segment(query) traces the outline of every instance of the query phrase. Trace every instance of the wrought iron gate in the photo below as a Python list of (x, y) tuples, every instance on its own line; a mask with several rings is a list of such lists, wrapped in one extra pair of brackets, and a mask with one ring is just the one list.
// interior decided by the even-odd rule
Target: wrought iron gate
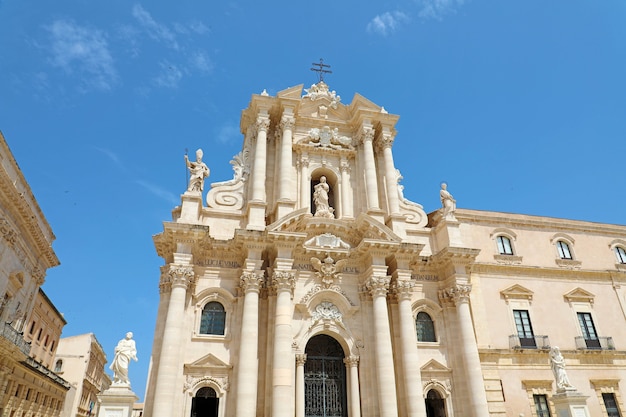
[(326, 335), (318, 335), (311, 339), (307, 345), (306, 350), (307, 358), (305, 364), (305, 417), (347, 417), (346, 384), (346, 368), (343, 362), (344, 354), (342, 348), (336, 340)]

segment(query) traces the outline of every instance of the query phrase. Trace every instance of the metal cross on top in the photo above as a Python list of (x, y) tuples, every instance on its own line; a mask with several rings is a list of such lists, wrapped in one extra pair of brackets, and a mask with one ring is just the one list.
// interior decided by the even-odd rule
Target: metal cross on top
[(318, 72), (319, 82), (323, 82), (324, 80), (324, 74), (328, 73), (332, 73), (332, 71), (324, 68), (330, 68), (330, 65), (324, 64), (323, 58), (320, 58), (320, 62), (318, 63), (312, 63), (313, 66), (318, 68), (312, 68), (309, 70), (313, 71)]

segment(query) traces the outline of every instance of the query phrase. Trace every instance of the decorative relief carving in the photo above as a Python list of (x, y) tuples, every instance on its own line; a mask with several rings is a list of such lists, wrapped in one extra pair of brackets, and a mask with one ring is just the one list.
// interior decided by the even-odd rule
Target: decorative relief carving
[(293, 130), (293, 129), (295, 125), (295, 118), (291, 116), (283, 115), (280, 122), (280, 127), (283, 131), (286, 130)]
[(230, 386), (228, 379), (228, 377), (224, 377), (218, 378), (210, 376), (195, 377), (187, 374), (185, 383), (183, 385), (183, 391), (193, 395), (193, 391), (200, 385), (207, 386), (213, 385), (218, 387), (220, 392), (224, 392), (229, 390)]
[(393, 285), (392, 289), (394, 294), (396, 295), (398, 299), (410, 299), (413, 291), (415, 287), (415, 282), (411, 281), (406, 281), (402, 280), (400, 281), (396, 281)]
[(11, 226), (9, 222), (5, 219), (0, 219), (0, 233), (9, 246), (13, 246), (15, 244), (17, 235), (13, 228)]
[(390, 148), (393, 144), (395, 138), (389, 134), (384, 134), (380, 136), (378, 140), (378, 148), (382, 150), (386, 148)]
[(313, 102), (322, 98), (327, 98), (330, 102), (330, 107), (336, 109), (341, 100), (341, 96), (337, 95), (335, 90), (329, 91), (328, 85), (321, 81), (317, 84), (313, 84), (309, 89), (304, 89), (305, 93), (302, 98), (310, 98)]
[(359, 357), (360, 356), (352, 355), (345, 358), (344, 359), (344, 363), (350, 367), (357, 367), (360, 359)]
[(350, 164), (348, 160), (344, 158), (343, 157), (340, 161), (339, 168), (342, 173), (345, 172), (350, 174), (351, 168)]
[(250, 173), (250, 152), (246, 146), (241, 152), (234, 156), (230, 162), (234, 172), (234, 177), (230, 181), (218, 182), (211, 184), (211, 189), (207, 194), (206, 200), (208, 207), (238, 210), (242, 209), (244, 204), (245, 185)]
[(240, 278), (240, 286), (244, 293), (250, 291), (259, 291), (263, 285), (264, 281), (264, 275), (262, 270), (257, 272), (253, 271), (243, 271), (243, 272)]
[(295, 355), (296, 361), (296, 365), (299, 366), (304, 366), (305, 362), (306, 364), (307, 355), (305, 354), (297, 354)]
[(390, 277), (384, 276), (373, 276), (366, 281), (365, 285), (365, 289), (370, 293), (372, 297), (386, 296), (389, 290), (390, 284)]
[(293, 291), (295, 284), (295, 274), (290, 271), (274, 271), (272, 278), (272, 287), (277, 291), (285, 290), (289, 291)]
[(338, 248), (349, 249), (350, 245), (342, 240), (342, 239), (336, 236), (331, 233), (323, 233), (312, 238), (303, 243), (306, 246), (312, 246), (322, 248), (329, 248), (333, 249)]
[(321, 128), (311, 128), (309, 131), (307, 136), (299, 141), (299, 143), (308, 144), (317, 147), (336, 149), (353, 149), (352, 140), (348, 137), (339, 135), (338, 128), (331, 129), (328, 125)]
[(322, 262), (320, 259), (313, 257), (310, 260), (313, 267), (317, 271), (315, 275), (321, 280), (324, 287), (327, 288), (334, 283), (335, 280), (338, 279), (339, 272), (347, 261), (346, 259), (336, 262), (330, 257), (329, 253), (326, 253), (326, 257)]
[(357, 141), (358, 143), (371, 142), (373, 141), (375, 132), (373, 128), (371, 127), (363, 127), (359, 133), (357, 137)]
[(270, 122), (269, 118), (261, 116), (257, 118), (255, 126), (257, 133), (263, 131), (263, 132), (267, 132), (268, 131), (270, 126)]
[(465, 302), (469, 302), (469, 298), (471, 290), (471, 285), (464, 285), (459, 284), (451, 286), (445, 289), (439, 290), (438, 294), (439, 298), (442, 303), (451, 303), (455, 305)]
[(340, 311), (337, 306), (332, 303), (327, 301), (323, 301), (315, 307), (315, 309), (312, 315), (313, 322), (311, 327), (321, 320), (326, 322), (327, 321), (332, 321), (338, 324), (343, 326), (342, 319), (342, 315)]
[(172, 286), (182, 286), (185, 288), (194, 288), (197, 278), (194, 273), (192, 266), (187, 266), (172, 264), (163, 268), (162, 269), (161, 279), (159, 284), (160, 292), (167, 292), (171, 291)]
[(323, 290), (329, 290), (337, 293), (342, 295), (348, 302), (352, 306), (356, 306), (348, 297), (346, 293), (342, 290), (340, 286), (334, 284), (327, 287), (322, 287), (320, 284), (316, 285), (310, 290), (305, 295), (300, 301), (301, 304), (306, 304), (318, 293)]

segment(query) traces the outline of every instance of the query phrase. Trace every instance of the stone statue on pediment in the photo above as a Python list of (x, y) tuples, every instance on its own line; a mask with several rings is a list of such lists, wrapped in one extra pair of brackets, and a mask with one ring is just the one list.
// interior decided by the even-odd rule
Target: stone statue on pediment
[(313, 200), (315, 205), (315, 217), (334, 218), (334, 209), (329, 206), (329, 194), (330, 188), (326, 180), (326, 176), (321, 176), (320, 181), (314, 188)]
[(132, 338), (134, 333), (129, 332), (125, 334), (125, 338), (120, 340), (114, 350), (114, 358), (109, 368), (113, 371), (114, 375), (113, 381), (113, 385), (130, 385), (128, 373), (129, 364), (131, 360), (137, 361), (138, 359), (136, 355), (137, 353), (135, 342)]
[(190, 172), (190, 177), (187, 191), (203, 192), (204, 180), (210, 175), (210, 171), (206, 164), (202, 163), (203, 152), (200, 148), (196, 152), (196, 162), (190, 161), (187, 155), (184, 156), (186, 164)]
[(441, 183), (440, 198), (443, 208), (443, 217), (447, 217), (449, 216), (454, 217), (454, 213), (456, 209), (456, 201), (453, 197), (451, 193), (447, 189), (447, 183), (443, 182)]

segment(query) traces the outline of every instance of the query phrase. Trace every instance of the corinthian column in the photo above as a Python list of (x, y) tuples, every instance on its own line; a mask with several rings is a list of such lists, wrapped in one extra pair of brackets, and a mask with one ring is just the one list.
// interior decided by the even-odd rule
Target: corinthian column
[(172, 264), (161, 279), (161, 289), (167, 289), (171, 291), (163, 335), (157, 375), (153, 406), (153, 417), (170, 417), (177, 414), (172, 408), (175, 396), (179, 389), (176, 384), (179, 375), (182, 371), (180, 364), (180, 344), (183, 337), (184, 309), (187, 288), (194, 283), (194, 276), (193, 267)]
[(300, 169), (300, 208), (309, 207), (310, 203), (310, 183), (308, 169), (309, 163), (308, 154), (302, 154), (299, 159)]
[(292, 322), (293, 308), (291, 298), (295, 283), (295, 274), (291, 271), (273, 271), (272, 284), (276, 291), (276, 307), (273, 351), (272, 400), (272, 417), (293, 417), (294, 400), (293, 381), (293, 365), (294, 359), (292, 351)]
[(279, 199), (284, 200), (292, 200), (291, 191), (293, 187), (292, 158), (292, 133), (295, 123), (295, 119), (291, 116), (287, 115), (283, 115), (281, 119), (280, 126), (282, 130), (282, 138), (280, 150), (280, 168)]
[(341, 180), (341, 206), (342, 210), (341, 217), (354, 217), (353, 211), (351, 193), (348, 191), (351, 191), (350, 180), (349, 173), (350, 175), (350, 165), (348, 159), (342, 158), (340, 162)]
[(395, 376), (393, 371), (394, 367), (393, 355), (386, 296), (389, 289), (390, 277), (378, 277), (374, 276), (367, 281), (365, 286), (372, 296), (374, 321), (376, 368), (378, 393), (379, 403), (379, 412), (381, 417), (398, 417), (398, 411)]
[(456, 306), (457, 319), (459, 325), (460, 341), (459, 346), (461, 350), (464, 366), (466, 384), (468, 395), (468, 412), (470, 417), (481, 417), (489, 415), (484, 382), (476, 340), (474, 333), (469, 303), (469, 298), (471, 290), (471, 285), (460, 285), (458, 284), (439, 291), (439, 297), (443, 304)]
[(296, 357), (296, 382), (295, 415), (297, 417), (305, 417), (305, 391), (304, 370), (304, 366), (306, 362), (307, 354), (297, 354)]
[(244, 294), (241, 332), (243, 336), (240, 341), (237, 381), (237, 397), (236, 412), (238, 417), (256, 417), (257, 407), (258, 363), (258, 319), (259, 291), (264, 281), (263, 271), (244, 271), (240, 279), (240, 286)]
[(372, 142), (374, 137), (374, 129), (370, 127), (365, 127), (362, 129), (361, 136), (364, 150), (366, 185), (368, 210), (379, 210), (378, 195), (378, 191), (376, 171), (375, 162), (374, 151)]
[(400, 335), (404, 383), (404, 388), (406, 399), (408, 417), (422, 417), (426, 415), (425, 404), (424, 398), (421, 392), (422, 383), (418, 357), (417, 340), (416, 331), (411, 306), (411, 294), (414, 288), (414, 282), (410, 281), (397, 281), (395, 285), (395, 292), (398, 300), (400, 325)]
[(387, 199), (389, 211), (389, 214), (399, 214), (399, 202), (397, 186), (398, 181), (391, 148), (393, 143), (394, 139), (390, 134), (383, 133), (379, 140), (379, 144), (383, 151), (385, 170), (385, 174), (387, 193)]
[(344, 359), (348, 371), (349, 377), (349, 390), (350, 394), (349, 399), (349, 415), (352, 417), (360, 417), (361, 413), (360, 403), (359, 380), (358, 372), (359, 356), (350, 356)]
[(256, 143), (254, 159), (253, 176), (253, 186), (252, 199), (256, 201), (265, 201), (265, 190), (267, 149), (267, 132), (271, 123), (267, 116), (260, 116), (257, 118), (256, 127), (257, 131), (256, 136)]

